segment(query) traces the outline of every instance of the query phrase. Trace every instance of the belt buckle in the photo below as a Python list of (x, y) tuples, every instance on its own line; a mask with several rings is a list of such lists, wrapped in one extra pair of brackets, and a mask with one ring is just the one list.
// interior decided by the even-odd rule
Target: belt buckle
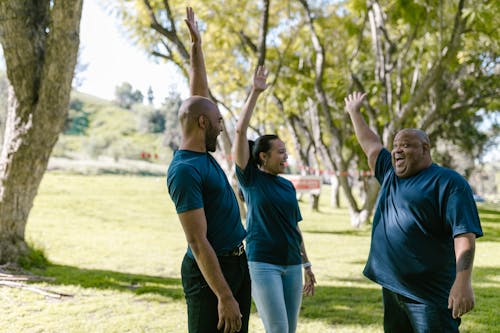
[(241, 256), (244, 252), (244, 245), (242, 244), (240, 244), (236, 249), (235, 248), (231, 254), (234, 256)]

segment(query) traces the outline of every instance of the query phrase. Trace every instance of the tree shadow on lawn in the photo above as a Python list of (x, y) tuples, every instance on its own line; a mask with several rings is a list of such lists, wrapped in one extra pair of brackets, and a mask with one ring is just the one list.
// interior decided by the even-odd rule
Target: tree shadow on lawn
[(179, 300), (184, 299), (181, 280), (177, 278), (160, 277), (103, 270), (84, 269), (76, 267), (52, 264), (49, 264), (45, 269), (35, 268), (31, 269), (31, 273), (42, 276), (54, 279), (46, 282), (51, 285), (76, 285), (85, 288), (92, 288), (106, 290), (113, 290), (121, 292), (131, 292), (138, 295), (147, 294), (156, 294), (174, 300)]
[(306, 318), (314, 320), (320, 320), (332, 325), (382, 325), (383, 315), (382, 295), (381, 289), (377, 287), (373, 288), (323, 286), (317, 286), (313, 297), (304, 297), (301, 310), (300, 316)]
[(500, 242), (500, 211), (487, 208), (478, 207), (478, 209), (480, 216), (481, 223), (484, 235), (484, 236), (478, 240), (481, 241)]
[[(354, 287), (317, 286), (313, 297), (304, 297), (301, 310), (300, 316), (312, 320), (319, 320), (331, 325), (363, 325), (370, 326), (383, 325), (383, 308), (381, 287), (374, 283), (374, 288)], [(486, 327), (495, 327), (498, 323), (496, 312), (500, 304), (498, 296), (500, 292), (500, 283), (497, 278), (500, 274), (500, 267), (474, 267), (473, 285), (475, 293), (476, 305), (475, 309), (464, 318), (468, 326), (473, 328), (473, 332), (485, 331), (490, 332)], [(340, 279), (345, 282), (351, 279)], [(363, 281), (365, 279), (357, 279)]]

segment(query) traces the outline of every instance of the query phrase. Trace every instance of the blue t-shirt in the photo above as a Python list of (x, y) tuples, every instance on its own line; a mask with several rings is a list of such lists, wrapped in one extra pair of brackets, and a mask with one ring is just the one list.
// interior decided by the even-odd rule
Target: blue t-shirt
[(236, 172), (248, 209), (247, 216), (247, 230), (248, 234), (246, 239), (248, 260), (269, 263), (279, 265), (296, 265), (302, 263), (301, 250), (301, 236), (298, 230), (298, 223), (302, 218), (298, 204), (295, 189), (290, 181), (280, 176), (269, 174), (261, 171), (250, 162), (243, 172), (237, 165)]
[(426, 304), (432, 303), (441, 306), (447, 306), (450, 289), (455, 280), (456, 270), (456, 260), (454, 250), (454, 236), (466, 233), (474, 233), (478, 237), (483, 235), (477, 210), (470, 187), (466, 180), (455, 171), (434, 164), (409, 178), (397, 178), (392, 165), (390, 153), (384, 148), (377, 158), (375, 176), (381, 185), (376, 212), (373, 221), (372, 238), (370, 252), (364, 273), (371, 280), (394, 292)]
[[(175, 151), (174, 157), (168, 169), (167, 180), (168, 191), (175, 205), (178, 214), (203, 207), (207, 222), (207, 238), (217, 255), (219, 255), (232, 249), (242, 242), (247, 234), (241, 222), (239, 207), (234, 193), (223, 170), (211, 154), (182, 150)], [(192, 249), (188, 246), (187, 254), (193, 259)]]

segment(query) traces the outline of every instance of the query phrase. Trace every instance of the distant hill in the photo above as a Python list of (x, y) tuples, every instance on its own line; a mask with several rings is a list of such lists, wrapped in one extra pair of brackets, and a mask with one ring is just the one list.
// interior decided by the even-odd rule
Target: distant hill
[[(141, 104), (134, 105), (129, 109), (125, 109), (118, 106), (113, 102), (80, 92), (73, 91), (71, 95), (70, 109), (64, 130), (52, 152), (52, 168), (55, 160), (59, 161), (57, 169), (64, 168), (60, 161), (67, 161), (66, 165), (77, 165), (68, 161), (106, 161), (107, 166), (111, 160), (115, 165), (114, 169), (119, 170), (116, 166), (134, 161), (161, 165), (166, 165), (172, 154), (171, 150), (163, 144), (165, 138), (163, 131), (159, 133), (151, 132), (148, 122), (155, 111), (153, 107)], [(136, 170), (138, 165), (146, 165), (136, 162), (136, 166), (132, 167), (133, 173), (142, 172)], [(98, 163), (87, 163), (87, 168), (97, 167)], [(149, 170), (144, 173), (154, 173)]]

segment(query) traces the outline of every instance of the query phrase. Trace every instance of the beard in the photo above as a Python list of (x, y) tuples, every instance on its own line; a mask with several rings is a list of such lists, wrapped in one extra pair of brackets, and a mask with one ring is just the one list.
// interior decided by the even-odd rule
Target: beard
[(215, 128), (210, 125), (205, 135), (205, 139), (206, 147), (207, 151), (211, 152), (215, 152), (216, 151), (217, 143), (217, 138), (220, 132), (218, 132)]

